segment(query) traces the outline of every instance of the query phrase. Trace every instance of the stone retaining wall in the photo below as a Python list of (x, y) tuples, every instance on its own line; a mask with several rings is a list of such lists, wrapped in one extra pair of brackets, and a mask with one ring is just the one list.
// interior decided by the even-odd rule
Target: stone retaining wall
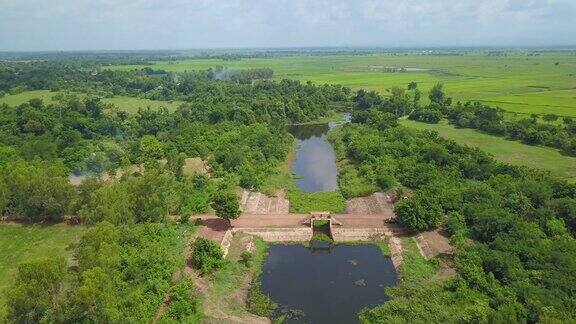
[(307, 242), (311, 240), (313, 233), (311, 227), (298, 227), (296, 228), (234, 228), (233, 231), (236, 232), (241, 232), (252, 235), (260, 236), (264, 241), (269, 242)]
[(381, 240), (391, 236), (392, 234), (388, 228), (345, 228), (333, 226), (331, 229), (332, 233), (332, 237), (335, 242), (345, 242), (368, 241)]

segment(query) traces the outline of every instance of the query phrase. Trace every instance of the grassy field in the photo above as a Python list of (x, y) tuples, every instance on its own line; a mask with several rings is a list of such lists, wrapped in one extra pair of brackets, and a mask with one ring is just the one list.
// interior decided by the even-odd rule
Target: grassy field
[[(505, 56), (488, 56), (482, 53), (472, 53), (462, 56), (450, 55), (422, 55), (418, 54), (396, 55), (377, 54), (367, 55), (305, 55), (225, 61), (218, 59), (183, 60), (174, 62), (158, 62), (152, 67), (169, 71), (186, 71), (207, 69), (222, 66), (230, 68), (243, 68), (266, 67), (273, 69), (277, 78), (292, 78), (323, 83), (338, 83), (355, 88), (373, 89), (385, 94), (390, 87), (397, 86), (405, 87), (410, 81), (418, 82), (419, 88), (425, 92), (436, 82), (444, 82), (446, 91), (456, 100), (479, 100), (492, 105), (496, 105), (513, 112), (532, 114), (554, 113), (566, 116), (576, 116), (576, 55), (569, 53), (543, 53), (534, 57), (519, 52)], [(426, 69), (412, 72), (384, 72), (382, 67), (404, 67)], [(116, 66), (115, 69), (131, 70), (137, 66)]]
[(176, 101), (162, 101), (152, 100), (132, 97), (120, 96), (111, 98), (107, 98), (101, 99), (107, 103), (113, 104), (121, 110), (125, 111), (129, 113), (136, 113), (139, 108), (143, 108), (150, 107), (153, 109), (159, 109), (160, 107), (164, 107), (171, 111), (175, 111), (178, 106), (182, 104), (182, 102)]
[[(161, 107), (166, 107), (169, 111), (174, 111), (183, 102), (177, 101), (160, 101), (124, 96), (118, 96), (111, 98), (102, 98), (102, 101), (106, 103), (113, 104), (121, 110), (131, 113), (136, 113), (139, 108), (151, 107), (153, 109), (157, 109)], [(6, 95), (0, 98), (0, 104), (5, 103), (11, 106), (16, 106), (29, 101), (31, 99), (36, 98), (40, 98), (46, 103), (53, 103), (53, 97), (59, 93), (55, 92), (52, 92), (48, 90), (34, 90), (32, 91), (27, 91), (13, 95)]]
[(18, 94), (12, 95), (6, 95), (0, 98), (0, 104), (4, 103), (10, 106), (16, 106), (29, 101), (29, 100), (37, 98), (42, 99), (44, 103), (49, 103), (53, 102), (52, 97), (58, 93), (47, 90), (35, 90), (31, 91), (26, 91)]
[(67, 257), (69, 253), (66, 248), (72, 243), (77, 241), (85, 231), (85, 227), (75, 226), (31, 226), (9, 225), (0, 225), (0, 268), (0, 322), (5, 312), (4, 297), (4, 290), (13, 282), (19, 264), (26, 262), (36, 261), (59, 256)]
[(458, 129), (444, 121), (438, 124), (429, 124), (407, 120), (402, 120), (401, 124), (405, 126), (422, 130), (425, 129), (437, 131), (442, 137), (451, 139), (461, 144), (479, 148), (491, 154), (498, 160), (515, 165), (519, 165), (531, 167), (549, 171), (554, 175), (568, 180), (572, 182), (576, 182), (576, 158), (562, 155), (557, 149), (546, 147), (525, 145), (517, 141), (508, 140), (504, 138), (490, 135), (471, 129)]

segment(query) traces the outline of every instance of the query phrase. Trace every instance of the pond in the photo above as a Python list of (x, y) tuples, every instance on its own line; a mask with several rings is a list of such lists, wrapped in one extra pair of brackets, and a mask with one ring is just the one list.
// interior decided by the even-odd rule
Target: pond
[[(296, 138), (298, 147), (296, 153), (295, 160), (292, 167), (292, 172), (299, 176), (295, 181), (295, 185), (304, 192), (334, 191), (338, 189), (337, 180), (338, 173), (334, 149), (326, 137), (329, 130), (342, 122), (333, 122), (325, 124), (316, 124), (294, 125), (289, 127), (290, 133)], [(350, 114), (344, 114), (344, 122), (350, 122)]]
[(271, 245), (262, 273), (262, 291), (281, 306), (279, 312), (293, 314), (287, 323), (357, 323), (357, 313), (365, 307), (380, 305), (387, 300), (384, 290), (386, 287), (395, 285), (397, 281), (396, 273), (390, 258), (383, 256), (377, 245), (340, 245), (332, 246), (328, 243), (313, 243), (311, 248), (300, 245)]

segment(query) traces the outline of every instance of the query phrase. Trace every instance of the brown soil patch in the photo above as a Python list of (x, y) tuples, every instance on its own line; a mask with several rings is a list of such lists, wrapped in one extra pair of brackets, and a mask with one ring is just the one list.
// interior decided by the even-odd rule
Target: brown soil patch
[(240, 208), (244, 213), (253, 214), (289, 214), (289, 203), (283, 191), (279, 191), (276, 197), (271, 197), (259, 192), (254, 192), (243, 190), (241, 194)]
[(310, 215), (304, 214), (289, 214), (243, 214), (237, 219), (232, 221), (233, 227), (248, 228), (277, 227), (301, 227), (309, 216)]
[(441, 230), (436, 230), (423, 232), (418, 235), (419, 239), (423, 244), (427, 255), (424, 256), (433, 257), (441, 254), (444, 255), (449, 255), (453, 253), (453, 249), (448, 238), (442, 234)]
[(441, 230), (437, 229), (432, 231), (422, 232), (415, 237), (416, 242), (421, 254), (427, 259), (437, 257), (440, 261), (440, 265), (438, 273), (436, 275), (437, 278), (443, 278), (452, 276), (456, 274), (456, 270), (453, 268), (452, 261), (453, 248), (450, 244), (449, 239), (443, 234)]
[(230, 227), (228, 221), (219, 218), (211, 217), (209, 218), (199, 218), (201, 226), (199, 233), (199, 237), (212, 240), (220, 244), (224, 237), (225, 233)]
[(378, 192), (366, 197), (358, 197), (346, 200), (346, 214), (356, 214), (373, 215), (377, 214), (386, 215), (393, 218), (393, 202), (396, 196), (390, 192), (387, 193)]

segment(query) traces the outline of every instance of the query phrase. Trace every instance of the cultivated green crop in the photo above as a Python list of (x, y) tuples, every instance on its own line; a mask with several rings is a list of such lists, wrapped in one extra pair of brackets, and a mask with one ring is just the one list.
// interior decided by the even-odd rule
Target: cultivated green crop
[(402, 120), (401, 124), (405, 126), (421, 130), (425, 129), (437, 131), (442, 137), (456, 141), (457, 143), (479, 148), (491, 154), (498, 160), (515, 165), (526, 166), (548, 171), (553, 175), (573, 182), (576, 181), (576, 158), (562, 155), (557, 149), (546, 147), (526, 145), (518, 141), (509, 140), (504, 138), (483, 133), (473, 129), (458, 129), (444, 121), (438, 124), (429, 124), (408, 120)]
[[(200, 59), (169, 62), (157, 62), (151, 67), (171, 71), (180, 71), (203, 70), (219, 66), (231, 68), (249, 68), (264, 67), (273, 69), (275, 78), (290, 78), (321, 83), (337, 83), (357, 89), (362, 88), (373, 90), (386, 94), (387, 90), (395, 86), (405, 87), (410, 81), (416, 81), (423, 92), (427, 92), (433, 84), (440, 82), (444, 83), (446, 92), (456, 100), (479, 100), (491, 105), (496, 105), (510, 111), (529, 114), (553, 113), (566, 116), (576, 116), (576, 54), (563, 52), (553, 52), (531, 55), (521, 52), (500, 56), (489, 56), (483, 53), (471, 53), (463, 55), (383, 54), (357, 55), (308, 55), (284, 56), (226, 61), (218, 59)], [(426, 69), (412, 72), (385, 72), (385, 67), (398, 67)], [(138, 67), (132, 65), (113, 67), (117, 69), (131, 70)]]

